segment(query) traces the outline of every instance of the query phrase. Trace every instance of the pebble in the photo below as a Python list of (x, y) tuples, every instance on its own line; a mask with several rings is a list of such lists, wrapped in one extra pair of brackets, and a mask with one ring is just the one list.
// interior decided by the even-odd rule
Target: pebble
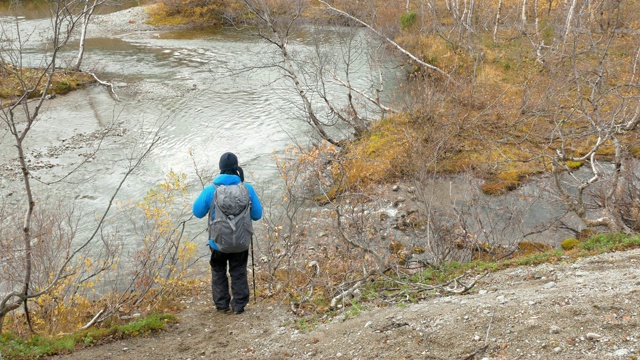
[(548, 283), (543, 286), (544, 289), (551, 289), (557, 287), (557, 285), (554, 281)]
[(401, 204), (407, 200), (403, 197), (398, 197), (394, 203), (393, 204), (394, 207), (398, 207)]
[(596, 333), (587, 333), (586, 338), (589, 340), (594, 341), (600, 339), (602, 336)]
[(561, 332), (561, 328), (555, 325), (553, 325), (552, 327), (551, 325), (550, 332), (552, 334), (559, 334)]
[(623, 348), (615, 351), (613, 355), (616, 357), (625, 357), (629, 355), (630, 353), (631, 352), (627, 349)]
[(556, 347), (553, 349), (554, 353), (558, 353), (562, 351), (561, 347)]

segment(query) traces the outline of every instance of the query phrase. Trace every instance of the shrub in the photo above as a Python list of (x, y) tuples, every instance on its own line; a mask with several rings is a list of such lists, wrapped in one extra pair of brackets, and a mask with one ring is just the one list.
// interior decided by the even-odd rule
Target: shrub
[(413, 12), (407, 12), (402, 15), (400, 19), (401, 24), (403, 30), (412, 27), (415, 23), (417, 19), (417, 15), (416, 12), (411, 11)]
[(568, 168), (575, 170), (579, 169), (583, 164), (583, 162), (579, 161), (568, 161), (565, 163)]
[(225, 16), (232, 12), (236, 12), (239, 5), (232, 1), (226, 0), (164, 0), (149, 9), (150, 18), (148, 22), (154, 25), (182, 25), (205, 26), (218, 26), (222, 24)]
[(577, 247), (580, 243), (580, 241), (574, 238), (568, 238), (561, 242), (561, 248), (564, 250), (569, 251)]
[(581, 248), (588, 251), (600, 251), (604, 252), (611, 251), (622, 250), (638, 246), (640, 246), (640, 235), (638, 235), (631, 237), (625, 234), (599, 234), (590, 238), (585, 242), (581, 244)]
[(344, 173), (348, 186), (367, 185), (373, 183), (384, 183), (410, 174), (415, 171), (415, 164), (412, 160), (413, 147), (419, 135), (415, 131), (411, 130), (414, 126), (407, 115), (398, 115), (383, 119), (373, 125), (369, 134), (349, 145), (343, 157), (344, 161)]

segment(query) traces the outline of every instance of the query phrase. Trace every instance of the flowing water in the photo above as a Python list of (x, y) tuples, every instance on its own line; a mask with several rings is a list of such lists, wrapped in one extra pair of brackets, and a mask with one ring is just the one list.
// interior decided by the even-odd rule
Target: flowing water
[[(139, 201), (149, 189), (163, 180), (170, 170), (186, 174), (189, 190), (186, 202), (190, 203), (202, 188), (202, 183), (209, 183), (217, 171), (218, 158), (223, 152), (231, 151), (237, 154), (248, 181), (256, 186), (265, 203), (278, 195), (279, 177), (272, 155), (282, 153), (289, 144), (308, 144), (314, 136), (300, 109), (300, 102), (292, 86), (272, 64), (278, 54), (261, 39), (236, 32), (190, 31), (177, 32), (146, 31), (125, 33), (117, 36), (90, 37), (87, 42), (83, 67), (95, 71), (102, 79), (113, 82), (120, 101), (111, 96), (105, 88), (97, 85), (48, 101), (38, 123), (28, 139), (27, 146), (30, 160), (35, 167), (34, 175), (42, 181), (34, 183), (40, 201), (55, 199), (75, 201), (77, 209), (85, 214), (100, 215), (126, 171), (156, 134), (162, 138), (145, 161), (129, 178), (116, 198), (121, 201)], [(485, 214), (505, 213), (504, 218), (510, 220), (511, 206), (529, 209), (520, 220), (528, 233), (563, 210), (551, 211), (546, 201), (529, 205), (540, 193), (534, 184), (509, 197), (486, 200)], [(0, 165), (4, 170), (0, 188), (3, 200), (11, 203), (20, 201), (15, 150), (6, 131), (0, 136)], [(315, 49), (311, 33), (322, 40), (321, 49), (337, 54), (343, 49), (339, 40), (342, 29), (311, 29), (298, 35), (290, 45), (290, 50), (297, 54), (312, 53)], [(441, 197), (444, 204), (452, 200), (446, 194), (467, 192), (469, 184), (464, 181), (447, 182), (430, 184), (429, 191)], [(389, 56), (383, 66), (387, 95), (391, 96), (398, 77), (402, 76), (396, 60)], [(355, 68), (358, 72), (351, 77), (354, 84), (363, 88), (369, 88), (368, 67), (363, 57)], [(40, 58), (41, 43), (24, 49), (25, 63), (37, 64)], [(192, 221), (187, 233), (192, 238), (206, 226), (204, 221)], [(63, 61), (72, 61), (74, 43), (62, 57)], [(550, 239), (547, 233), (535, 239), (550, 241), (561, 239)], [(84, 159), (90, 159), (68, 176), (69, 170), (81, 165)], [(101, 136), (106, 128), (114, 129), (105, 138)], [(491, 215), (484, 215), (486, 221), (495, 221)], [(129, 235), (134, 229), (119, 229)], [(31, 20), (20, 20), (26, 25)]]
[[(40, 181), (34, 184), (40, 201), (47, 199), (75, 200), (78, 208), (85, 213), (98, 215), (102, 212), (127, 169), (156, 134), (162, 138), (139, 169), (131, 175), (119, 193), (118, 201), (140, 200), (146, 191), (163, 180), (169, 171), (186, 173), (190, 191), (187, 201), (192, 201), (201, 189), (217, 172), (217, 162), (222, 153), (231, 151), (237, 154), (248, 181), (254, 184), (266, 203), (277, 194), (278, 175), (273, 156), (282, 153), (290, 143), (308, 144), (314, 136), (300, 109), (300, 102), (290, 82), (272, 65), (278, 54), (260, 38), (235, 32), (191, 31), (175, 32), (150, 31), (126, 33), (116, 36), (92, 37), (87, 40), (83, 68), (92, 70), (104, 80), (113, 81), (119, 101), (110, 95), (104, 87), (97, 85), (47, 101), (38, 122), (27, 140), (28, 157), (35, 169), (33, 173)], [(18, 170), (12, 139), (5, 131), (0, 139), (2, 150), (0, 162), (6, 171), (0, 186), (5, 201), (20, 202)], [(312, 53), (315, 49), (310, 34), (320, 35), (322, 49), (338, 53), (341, 45), (336, 39), (340, 28), (308, 29), (291, 42), (290, 51), (299, 54)], [(23, 52), (25, 65), (37, 66), (41, 61), (42, 42), (28, 43)], [(369, 88), (368, 68), (363, 56), (352, 79), (356, 86)], [(392, 90), (399, 72), (393, 58), (389, 57), (384, 69), (386, 88)], [(73, 61), (75, 44), (71, 43), (68, 51), (61, 56), (62, 63)], [(28, 12), (20, 21), (22, 29), (29, 28), (33, 12)], [(101, 135), (107, 127), (113, 129), (103, 140)], [(4, 17), (5, 25), (16, 21), (11, 17)], [(203, 221), (195, 226), (199, 231), (205, 226)], [(31, 34), (38, 34), (44, 30), (36, 28)], [(67, 172), (83, 164), (69, 176)]]

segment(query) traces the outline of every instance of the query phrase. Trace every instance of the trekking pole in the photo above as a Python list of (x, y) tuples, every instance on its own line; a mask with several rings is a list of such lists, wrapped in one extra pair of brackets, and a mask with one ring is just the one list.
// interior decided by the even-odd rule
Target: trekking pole
[(256, 295), (256, 288), (255, 269), (254, 255), (253, 246), (253, 235), (252, 233), (251, 244), (251, 250), (252, 270), (253, 289), (254, 297), (254, 304), (258, 303), (257, 302)]

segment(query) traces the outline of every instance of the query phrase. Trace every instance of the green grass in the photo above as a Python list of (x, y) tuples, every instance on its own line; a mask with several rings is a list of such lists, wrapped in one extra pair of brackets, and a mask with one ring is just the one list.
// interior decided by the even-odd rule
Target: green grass
[(119, 325), (115, 325), (108, 328), (89, 329), (66, 335), (52, 337), (35, 335), (28, 339), (24, 340), (17, 337), (10, 333), (5, 333), (0, 339), (0, 353), (3, 359), (37, 359), (52, 355), (68, 353), (78, 348), (90, 346), (94, 344), (98, 344), (107, 339), (112, 340), (150, 334), (165, 329), (167, 323), (172, 323), (177, 320), (173, 315), (163, 314), (164, 315), (153, 314), (130, 323)]
[[(474, 274), (480, 274), (487, 271), (492, 272), (520, 266), (533, 266), (546, 263), (571, 262), (583, 257), (595, 255), (608, 252), (628, 250), (640, 247), (640, 234), (631, 236), (623, 234), (600, 234), (591, 237), (572, 250), (554, 249), (542, 252), (537, 252), (530, 254), (494, 262), (483, 260), (474, 261), (466, 263), (452, 262), (436, 268), (428, 268), (409, 277), (405, 285), (402, 285), (403, 280), (396, 282), (385, 280), (377, 281), (369, 284), (366, 288), (368, 292), (367, 301), (375, 301), (376, 297), (390, 296), (402, 293), (411, 293), (412, 284), (418, 283), (426, 285), (437, 285), (445, 283), (467, 272)], [(407, 302), (414, 302), (420, 299), (409, 297)], [(395, 289), (390, 292), (386, 289)]]
[(353, 301), (348, 309), (344, 314), (344, 320), (349, 319), (347, 318), (354, 317), (360, 315), (362, 311), (364, 308), (362, 304), (356, 301)]
[(640, 246), (640, 235), (630, 236), (623, 234), (599, 234), (590, 238), (585, 242), (581, 244), (580, 248), (586, 251), (600, 253), (624, 250)]

